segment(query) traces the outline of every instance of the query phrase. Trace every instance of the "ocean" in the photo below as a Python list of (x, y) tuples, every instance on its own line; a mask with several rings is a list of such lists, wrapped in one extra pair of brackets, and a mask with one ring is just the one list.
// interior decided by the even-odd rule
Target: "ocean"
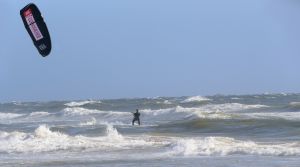
[[(300, 94), (292, 93), (282, 94), (232, 95), (225, 95), (181, 97), (130, 98), (122, 99), (93, 99), (73, 101), (25, 102), (0, 103), (0, 167), (22, 166), (35, 167), (51, 167), (58, 166), (63, 167), (134, 166), (148, 167), (159, 166), (167, 167), (171, 166), (240, 167), (296, 167), (300, 166)], [(136, 109), (140, 109), (141, 117), (141, 126), (132, 126), (131, 122)]]

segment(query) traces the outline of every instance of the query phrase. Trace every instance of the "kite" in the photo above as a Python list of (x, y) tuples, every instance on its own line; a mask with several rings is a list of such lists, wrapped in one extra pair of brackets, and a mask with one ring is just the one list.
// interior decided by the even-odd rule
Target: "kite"
[(51, 41), (49, 32), (45, 22), (41, 14), (41, 13), (35, 4), (31, 3), (20, 10), (20, 14), (22, 18), (24, 25), (32, 40), (39, 53), (44, 57), (45, 57), (50, 54), (51, 50)]

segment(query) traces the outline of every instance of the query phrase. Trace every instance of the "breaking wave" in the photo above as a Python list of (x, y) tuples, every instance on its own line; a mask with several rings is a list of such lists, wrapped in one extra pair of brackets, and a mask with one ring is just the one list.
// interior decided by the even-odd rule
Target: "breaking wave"
[(261, 105), (248, 105), (237, 103), (227, 103), (225, 104), (210, 104), (192, 108), (186, 108), (179, 106), (172, 108), (153, 110), (149, 109), (141, 110), (142, 113), (151, 114), (155, 116), (172, 113), (186, 113), (185, 117), (189, 117), (195, 115), (199, 118), (216, 119), (228, 119), (235, 115), (233, 115), (229, 112), (235, 112), (247, 110), (252, 109), (266, 108), (269, 106)]
[(300, 112), (263, 112), (259, 113), (255, 112), (256, 113), (249, 113), (241, 115), (242, 116), (244, 116), (244, 118), (257, 119), (262, 119), (277, 120), (282, 119), (292, 121), (299, 121), (300, 119)]
[(300, 110), (300, 102), (290, 102), (288, 106), (292, 109), (299, 110)]
[(25, 133), (16, 131), (14, 132), (8, 132), (0, 131), (0, 139), (1, 143), (0, 148), (0, 152), (7, 153), (20, 152), (18, 153), (37, 152), (48, 152), (62, 150), (74, 151), (89, 150), (123, 149), (130, 148), (151, 146), (154, 142), (144, 140), (139, 138), (127, 137), (123, 137), (113, 126), (108, 124), (106, 128), (105, 136), (95, 137), (88, 137), (79, 135), (75, 136), (70, 136), (66, 134), (58, 132), (51, 131), (47, 125), (41, 125), (32, 133)]
[(93, 109), (88, 109), (79, 107), (75, 107), (73, 108), (67, 108), (63, 109), (62, 113), (63, 112), (66, 115), (85, 115), (96, 114), (113, 115), (115, 116), (120, 115), (126, 115), (131, 114), (127, 112), (111, 111), (104, 111)]
[(0, 111), (0, 120), (3, 120), (17, 118), (25, 115), (23, 114), (9, 113), (1, 113)]
[(89, 121), (87, 121), (79, 124), (82, 126), (87, 126), (96, 125), (97, 121), (96, 118), (92, 117), (93, 118)]
[(199, 96), (192, 96), (194, 97), (190, 97), (182, 101), (181, 103), (184, 103), (197, 102), (210, 101), (211, 99), (205, 97)]
[(46, 116), (50, 115), (50, 113), (41, 111), (42, 112), (33, 112), (28, 115), (31, 116), (33, 117), (36, 116)]
[(0, 148), (0, 152), (5, 153), (25, 153), (36, 152), (69, 151), (80, 151), (84, 150), (89, 151), (103, 150), (107, 151), (112, 150), (117, 150), (136, 149), (148, 147), (153, 148), (157, 147), (166, 149), (164, 153), (161, 153), (162, 156), (207, 156), (222, 155), (222, 156), (238, 154), (284, 156), (296, 156), (300, 155), (300, 142), (274, 143), (263, 143), (251, 141), (250, 140), (244, 141), (228, 137), (219, 137), (187, 138), (178, 137), (148, 136), (124, 136), (118, 132), (116, 128), (109, 124), (107, 124), (104, 136), (94, 137), (89, 137), (80, 135), (72, 136), (59, 132), (50, 130), (50, 128), (46, 125), (41, 125), (32, 133), (27, 133), (15, 131), (16, 132), (8, 132), (0, 131), (0, 139), (1, 143)]
[(186, 156), (207, 155), (224, 155), (241, 154), (262, 155), (285, 156), (289, 156), (300, 155), (300, 143), (296, 142), (288, 143), (257, 143), (253, 141), (247, 141), (237, 140), (233, 138), (225, 137), (206, 137), (199, 139), (181, 139), (171, 145), (171, 150), (167, 151), (166, 154), (171, 155), (182, 155)]
[(63, 111), (64, 114), (67, 115), (83, 115), (96, 114), (102, 111), (97, 110), (94, 110), (77, 107), (73, 107), (75, 108), (65, 108)]
[(100, 101), (89, 100), (85, 101), (75, 101), (64, 104), (65, 105), (69, 107), (77, 107), (89, 104), (98, 104), (103, 102)]

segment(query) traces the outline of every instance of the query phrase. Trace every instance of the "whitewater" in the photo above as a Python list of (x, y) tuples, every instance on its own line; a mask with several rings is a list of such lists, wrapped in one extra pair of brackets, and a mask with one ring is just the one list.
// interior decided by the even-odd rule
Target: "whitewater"
[[(227, 95), (141, 98), (121, 99), (98, 99), (66, 101), (32, 102), (18, 102), (0, 103), (0, 167), (25, 166), (60, 166), (64, 167), (77, 166), (88, 166), (92, 167), (105, 166), (181, 166), (258, 166), (277, 166), (294, 167), (299, 166), (300, 160), (300, 94), (292, 93), (286, 94)], [(132, 126), (131, 123), (135, 109), (139, 109), (141, 113), (141, 126)]]

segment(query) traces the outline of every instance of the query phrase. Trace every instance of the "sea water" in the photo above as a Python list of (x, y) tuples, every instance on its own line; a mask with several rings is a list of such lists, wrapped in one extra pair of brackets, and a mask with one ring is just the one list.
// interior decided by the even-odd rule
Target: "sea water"
[[(0, 104), (0, 167), (19, 166), (42, 167), (59, 166), (65, 167), (82, 166), (96, 167), (101, 166), (180, 166), (203, 166), (230, 167), (251, 166), (255, 167), (276, 166), (295, 167), (300, 165), (300, 94), (283, 94), (239, 95), (218, 95), (212, 96), (140, 98), (107, 100), (103, 99), (97, 100), (62, 101), (36, 102), (12, 102)], [(141, 126), (131, 124), (134, 110), (140, 108), (141, 118)]]

